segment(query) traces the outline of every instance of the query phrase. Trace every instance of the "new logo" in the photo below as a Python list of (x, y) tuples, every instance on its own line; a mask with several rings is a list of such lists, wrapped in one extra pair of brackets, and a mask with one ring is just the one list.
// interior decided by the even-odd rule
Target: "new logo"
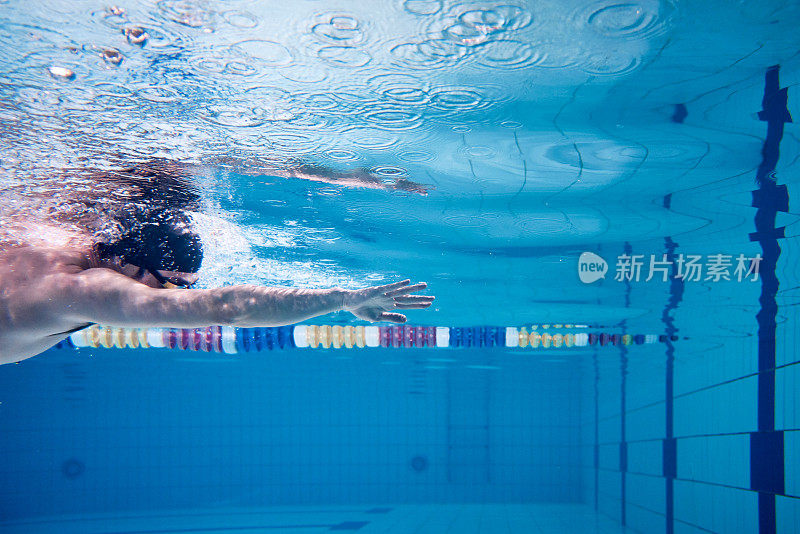
[(592, 283), (600, 279), (605, 277), (608, 271), (608, 264), (603, 258), (591, 252), (583, 252), (580, 256), (578, 262), (578, 274), (581, 281), (586, 284)]

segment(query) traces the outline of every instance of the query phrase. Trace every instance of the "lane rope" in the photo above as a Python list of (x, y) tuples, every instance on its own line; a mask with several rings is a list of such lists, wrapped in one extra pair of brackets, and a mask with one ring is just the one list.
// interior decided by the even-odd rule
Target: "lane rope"
[(491, 326), (455, 327), (400, 325), (394, 326), (309, 325), (256, 328), (237, 328), (222, 326), (189, 329), (169, 328), (126, 328), (95, 325), (74, 333), (58, 344), (55, 348), (163, 348), (229, 354), (297, 349), (426, 348), (488, 348), (497, 347), (527, 349), (574, 348), (598, 346), (640, 345), (679, 340), (677, 336), (649, 334), (624, 334), (592, 331), (588, 325), (555, 324), (517, 327), (495, 327)]

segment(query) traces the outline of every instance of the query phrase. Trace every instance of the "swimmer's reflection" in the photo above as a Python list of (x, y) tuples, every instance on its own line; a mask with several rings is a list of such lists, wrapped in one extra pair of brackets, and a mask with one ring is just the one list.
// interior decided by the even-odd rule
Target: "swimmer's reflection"
[[(130, 327), (154, 326), (192, 328), (215, 324), (245, 327), (286, 325), (331, 312), (345, 309), (362, 320), (404, 323), (407, 318), (397, 310), (428, 308), (435, 297), (413, 294), (427, 287), (425, 283), (411, 284), (409, 280), (357, 290), (280, 288), (249, 285), (182, 291), (176, 288), (190, 288), (196, 281), (203, 256), (202, 243), (184, 210), (195, 208), (198, 197), (187, 184), (186, 168), (163, 161), (155, 161), (114, 172), (95, 172), (88, 178), (93, 187), (72, 199), (73, 207), (41, 225), (45, 232), (67, 218), (72, 224), (79, 220), (87, 230), (55, 245), (26, 232), (18, 232), (12, 240), (0, 231), (0, 364), (18, 361), (38, 354), (73, 333), (94, 323)], [(7, 228), (35, 228), (36, 220), (3, 221)], [(104, 238), (88, 237), (104, 234), (88, 230), (111, 226), (116, 230)]]

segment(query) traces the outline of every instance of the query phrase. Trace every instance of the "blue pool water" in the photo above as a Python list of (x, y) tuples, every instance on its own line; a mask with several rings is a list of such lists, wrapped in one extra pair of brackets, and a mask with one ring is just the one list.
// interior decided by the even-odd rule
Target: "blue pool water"
[[(115, 194), (79, 173), (161, 158), (193, 164), (202, 207), (191, 215), (206, 248), (200, 288), (239, 284), (356, 288), (407, 278), (426, 281), (437, 298), (431, 310), (409, 311), (409, 325), (448, 327), (511, 327), (557, 334), (568, 324), (617, 337), (582, 347), (300, 348), (230, 355), (167, 349), (55, 349), (15, 365), (0, 365), (0, 531), (80, 533), (235, 532), (353, 530), (368, 532), (800, 532), (800, 409), (797, 343), (800, 245), (795, 205), (800, 139), (795, 120), (800, 114), (800, 6), (796, 2), (580, 1), (319, 0), (275, 1), (45, 2), (0, 1), (0, 223), (21, 212), (36, 220), (59, 213), (64, 189)], [(281, 176), (273, 170), (303, 163), (372, 178), (359, 187)], [(57, 228), (0, 226), (0, 238), (22, 232), (54, 245), (63, 237)], [(587, 251), (606, 276), (583, 283), (578, 259)], [(306, 322), (321, 325), (361, 325), (352, 316), (340, 312)], [(677, 275), (694, 255), (703, 269), (697, 279)], [(660, 342), (625, 344), (622, 335), (662, 335)], [(624, 269), (641, 259), (640, 277)]]

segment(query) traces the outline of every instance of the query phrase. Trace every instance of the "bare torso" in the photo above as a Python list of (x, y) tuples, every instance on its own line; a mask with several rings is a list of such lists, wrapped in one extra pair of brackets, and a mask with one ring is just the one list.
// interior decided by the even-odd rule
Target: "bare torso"
[(73, 320), (50, 305), (55, 284), (59, 284), (65, 275), (76, 274), (91, 267), (87, 254), (79, 250), (21, 246), (0, 250), (0, 363), (19, 360), (42, 351), (68, 336), (70, 332), (88, 325)]

